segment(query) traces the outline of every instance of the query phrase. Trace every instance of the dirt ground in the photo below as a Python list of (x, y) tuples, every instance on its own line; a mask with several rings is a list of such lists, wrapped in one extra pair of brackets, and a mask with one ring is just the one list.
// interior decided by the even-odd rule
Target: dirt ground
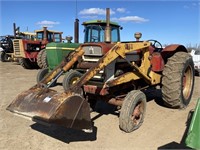
[[(101, 115), (95, 112), (91, 114), (94, 120), (94, 129), (93, 133), (87, 133), (75, 130), (56, 127), (49, 127), (38, 124), (31, 121), (15, 115), (5, 109), (18, 94), (34, 85), (36, 82), (36, 77), (38, 70), (27, 70), (22, 68), (21, 66), (11, 62), (4, 63), (0, 62), (0, 136), (0, 149), (3, 150), (58, 150), (71, 149), (76, 150), (80, 149), (95, 150), (130, 150), (134, 149), (137, 150), (174, 149), (186, 149), (184, 142), (187, 129), (187, 119), (189, 111), (195, 108), (196, 102), (200, 94), (200, 77), (195, 77), (195, 84), (193, 96), (191, 102), (187, 108), (183, 110), (172, 109), (164, 107), (158, 100), (157, 96), (148, 101), (146, 114), (144, 122), (139, 129), (131, 133), (126, 133), (120, 130), (117, 116), (110, 114)], [(62, 88), (60, 83), (56, 88), (61, 91)]]

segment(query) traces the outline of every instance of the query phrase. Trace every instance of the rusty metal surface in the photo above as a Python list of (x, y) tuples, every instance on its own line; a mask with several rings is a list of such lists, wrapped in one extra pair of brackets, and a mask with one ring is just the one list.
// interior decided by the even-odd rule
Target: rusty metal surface
[(79, 43), (79, 19), (76, 18), (74, 24), (74, 43)]
[(125, 73), (121, 75), (114, 79), (107, 82), (106, 81), (106, 85), (109, 87), (112, 87), (117, 85), (121, 85), (120, 84), (129, 82), (133, 80), (137, 80), (141, 78), (141, 75), (136, 72), (137, 73), (130, 72), (126, 72), (128, 73)]
[[(58, 101), (54, 101), (48, 102), (48, 98), (49, 98), (56, 94), (56, 91), (55, 91), (48, 89), (45, 91), (47, 89), (34, 88), (36, 89), (30, 89), (19, 94), (16, 98), (7, 108), (9, 110), (13, 112), (20, 113), (28, 117), (31, 117), (39, 115), (47, 119), (49, 119), (49, 115), (47, 114), (51, 114), (50, 112), (46, 113), (47, 110), (50, 111), (53, 109), (57, 109), (56, 108), (59, 104), (59, 102)], [(52, 107), (54, 108), (50, 109), (48, 108)]]
[(80, 69), (80, 68), (83, 69), (88, 69), (95, 66), (96, 64), (97, 63), (85, 62), (80, 62), (79, 64), (78, 62), (77, 68)]
[(168, 58), (169, 58), (175, 54), (173, 53), (180, 51), (187, 52), (187, 49), (182, 45), (176, 44), (172, 44), (167, 46), (162, 50), (161, 54), (163, 58), (165, 63), (167, 62)]
[(47, 89), (36, 88), (32, 88), (27, 91), (23, 92), (17, 96), (17, 97), (6, 109), (10, 111), (27, 117), (31, 117), (35, 121), (57, 124), (64, 126), (68, 128), (86, 129), (90, 129), (91, 128), (91, 124), (89, 106), (86, 100), (81, 96), (72, 92), (64, 93), (60, 94), (53, 90)]
[(159, 71), (163, 71), (164, 67), (164, 61), (160, 53), (159, 52), (156, 52), (152, 53), (152, 55), (150, 61), (152, 66), (151, 70), (152, 68), (152, 71), (159, 72)]
[(111, 33), (110, 20), (110, 9), (108, 8), (106, 8), (106, 23), (105, 34), (104, 39), (105, 37), (104, 41), (110, 43), (111, 41)]
[(102, 48), (102, 54), (106, 54), (116, 43), (107, 43), (101, 42), (99, 43), (86, 43), (82, 44), (82, 47), (87, 46), (97, 46)]
[(108, 100), (108, 103), (116, 106), (122, 106), (123, 100), (123, 99), (110, 98), (112, 99)]
[[(71, 68), (71, 67), (84, 53), (83, 49), (78, 49), (73, 55), (69, 61), (64, 61), (56, 68), (51, 72), (39, 83), (28, 90), (23, 92), (17, 96), (15, 100), (7, 107), (7, 110), (27, 117), (31, 117), (35, 121), (58, 124), (66, 127), (75, 128), (81, 128), (87, 129), (91, 128), (91, 124), (89, 106), (86, 100), (82, 96), (75, 94), (72, 90), (65, 93), (60, 94), (57, 92), (48, 88), (47, 83), (64, 72)], [(75, 90), (78, 91), (80, 90)]]
[(171, 44), (173, 45), (169, 45), (165, 47), (162, 51), (173, 51), (177, 49), (177, 47), (181, 46), (177, 44)]

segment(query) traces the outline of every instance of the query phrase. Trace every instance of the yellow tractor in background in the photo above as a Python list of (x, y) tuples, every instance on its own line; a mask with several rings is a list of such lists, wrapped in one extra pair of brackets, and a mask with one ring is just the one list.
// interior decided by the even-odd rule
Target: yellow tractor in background
[[(14, 39), (13, 42), (14, 55), (13, 53), (14, 58), (19, 59), (19, 62), (22, 67), (26, 69), (33, 69), (42, 68), (42, 62), (40, 61), (43, 61), (41, 57), (42, 57), (42, 51), (41, 53), (39, 52), (46, 48), (47, 43), (54, 42), (62, 42), (62, 32), (50, 30), (46, 29), (48, 28), (44, 26), (42, 30), (35, 30), (35, 38), (29, 39)], [(45, 59), (44, 61), (46, 61)]]
[(13, 28), (14, 34), (12, 35), (0, 36), (0, 59), (2, 62), (13, 61), (17, 61), (19, 60), (15, 57), (14, 56), (14, 51), (13, 40), (34, 40), (36, 37), (36, 33), (28, 32), (20, 32), (20, 27), (16, 27), (16, 25), (17, 24), (13, 23)]
[[(169, 45), (163, 48), (161, 44), (156, 40), (139, 41), (142, 33), (135, 33), (136, 41), (112, 43), (110, 39), (109, 14), (109, 9), (107, 9), (107, 26), (105, 32), (105, 42), (95, 43), (87, 43), (81, 44), (79, 48), (72, 53), (56, 68), (51, 72), (42, 80), (28, 90), (21, 93), (16, 98), (6, 109), (10, 111), (24, 116), (31, 117), (35, 121), (39, 123), (56, 124), (64, 126), (68, 128), (85, 129), (92, 129), (92, 126), (90, 114), (90, 106), (95, 101), (103, 101), (116, 106), (119, 111), (119, 127), (126, 132), (131, 132), (140, 127), (143, 122), (146, 111), (146, 96), (143, 91), (149, 87), (160, 86), (162, 93), (162, 100), (169, 106), (175, 108), (185, 108), (189, 104), (193, 92), (194, 82), (194, 65), (191, 57), (188, 53), (186, 48), (182, 45), (176, 44)], [(50, 88), (51, 84), (63, 73), (71, 69), (74, 64), (73, 71), (77, 71), (81, 70), (82, 75), (78, 77), (76, 81), (62, 93), (56, 91)], [(106, 48), (108, 51), (104, 54)], [(92, 62), (90, 58), (94, 58)]]

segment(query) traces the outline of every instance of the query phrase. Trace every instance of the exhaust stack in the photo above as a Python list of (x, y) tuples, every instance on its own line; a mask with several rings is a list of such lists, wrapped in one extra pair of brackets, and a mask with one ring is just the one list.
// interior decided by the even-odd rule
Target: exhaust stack
[(14, 39), (16, 39), (16, 25), (17, 24), (13, 23), (13, 27), (14, 35)]
[(111, 41), (111, 34), (110, 21), (110, 8), (106, 8), (106, 22), (105, 35), (105, 42), (106, 42), (110, 43)]
[(47, 41), (47, 27), (45, 26), (44, 25), (43, 30), (44, 34), (43, 39), (45, 41)]
[(20, 33), (20, 27), (17, 27), (16, 29), (16, 25), (17, 24), (13, 23), (13, 30), (14, 34), (12, 35), (14, 35), (14, 39), (16, 39), (17, 35), (18, 37)]
[(76, 18), (74, 24), (74, 43), (79, 43), (79, 19)]

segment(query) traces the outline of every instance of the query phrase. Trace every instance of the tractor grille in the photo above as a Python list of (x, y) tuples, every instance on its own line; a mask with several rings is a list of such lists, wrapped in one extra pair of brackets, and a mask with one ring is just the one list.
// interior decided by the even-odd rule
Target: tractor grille
[(100, 59), (98, 58), (101, 58), (103, 54), (102, 53), (102, 48), (98, 46), (84, 46), (83, 48), (84, 52), (85, 52), (83, 57), (82, 57), (84, 61), (94, 61), (92, 62), (97, 61)]
[[(91, 63), (98, 62), (100, 58), (104, 57), (103, 56), (102, 52), (102, 48), (99, 46), (85, 46), (83, 47), (84, 53), (84, 55), (82, 57), (83, 61)], [(104, 71), (102, 69), (100, 72), (95, 75), (92, 79), (92, 80), (97, 81), (102, 81), (104, 79), (103, 75)]]
[(84, 55), (95, 56), (102, 56), (102, 51), (101, 47), (95, 46), (84, 46), (83, 49), (85, 53)]
[(13, 41), (14, 55), (17, 56), (21, 55), (20, 54), (20, 40), (18, 39), (17, 39), (13, 40)]

